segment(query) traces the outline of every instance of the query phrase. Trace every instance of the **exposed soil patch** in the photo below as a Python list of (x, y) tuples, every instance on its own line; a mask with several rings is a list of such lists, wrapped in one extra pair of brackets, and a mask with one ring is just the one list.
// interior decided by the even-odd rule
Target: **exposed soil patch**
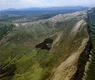
[[(72, 77), (72, 75), (73, 77), (75, 73), (76, 75), (77, 69), (77, 64), (81, 55), (82, 52), (84, 51), (85, 47), (86, 46), (89, 39), (90, 38), (85, 38), (87, 39), (83, 39), (83, 41), (77, 51), (75, 52), (69, 57), (64, 61), (56, 68), (54, 68), (51, 75), (50, 80), (70, 80)], [(76, 78), (75, 80), (77, 80)], [(73, 80), (73, 79), (72, 78), (72, 80)]]

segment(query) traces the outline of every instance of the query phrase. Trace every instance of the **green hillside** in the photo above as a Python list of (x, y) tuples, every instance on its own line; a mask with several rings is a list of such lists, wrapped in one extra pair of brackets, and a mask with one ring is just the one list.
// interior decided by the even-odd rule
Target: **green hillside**
[[(45, 19), (32, 22), (26, 22), (28, 21), (21, 23), (23, 22), (13, 22), (13, 23), (1, 21), (0, 24), (0, 80), (82, 80), (83, 76), (84, 76), (85, 66), (89, 57), (88, 57), (90, 53), (91, 42), (93, 42), (92, 44), (94, 45), (94, 24), (91, 24), (91, 22), (94, 23), (94, 17), (91, 18), (91, 21), (89, 18), (89, 28), (90, 26), (92, 32), (89, 35), (87, 19), (87, 12), (85, 11), (80, 11), (78, 12), (66, 14), (60, 14), (48, 19)], [(92, 70), (87, 72), (87, 80), (94, 80), (92, 73), (93, 72)], [(92, 56), (92, 61), (89, 67), (92, 67), (94, 59)], [(95, 16), (94, 13), (93, 11), (93, 16)], [(90, 39), (91, 37), (91, 41), (90, 43)], [(93, 51), (91, 52), (94, 52), (94, 48)]]

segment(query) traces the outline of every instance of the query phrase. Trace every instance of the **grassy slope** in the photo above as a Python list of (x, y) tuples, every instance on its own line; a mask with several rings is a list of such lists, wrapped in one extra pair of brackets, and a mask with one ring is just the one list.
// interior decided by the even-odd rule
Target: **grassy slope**
[(13, 29), (14, 25), (9, 23), (3, 23), (5, 24), (1, 23), (0, 24), (0, 40), (5, 36)]
[[(46, 20), (39, 21), (34, 23), (30, 22), (25, 24), (24, 23), (18, 24), (17, 22), (17, 24), (9, 34), (1, 40), (0, 53), (0, 64), (1, 62), (0, 71), (0, 80), (44, 80), (48, 78), (50, 76), (51, 70), (61, 62), (68, 58), (71, 54), (72, 52), (76, 51), (81, 44), (82, 40), (88, 36), (87, 33), (86, 28), (87, 30), (86, 26), (81, 26), (81, 27), (77, 33), (73, 38), (72, 37), (74, 35), (70, 35), (70, 33), (77, 22), (84, 18), (85, 16), (84, 12), (80, 12), (80, 13), (69, 14), (65, 15), (59, 15), (50, 19)], [(51, 50), (50, 51), (38, 49), (35, 48), (35, 45), (41, 42), (45, 39), (49, 37), (56, 41), (56, 40), (59, 35), (60, 32), (62, 34), (58, 42), (53, 45)], [(72, 38), (72, 40), (70, 39)]]

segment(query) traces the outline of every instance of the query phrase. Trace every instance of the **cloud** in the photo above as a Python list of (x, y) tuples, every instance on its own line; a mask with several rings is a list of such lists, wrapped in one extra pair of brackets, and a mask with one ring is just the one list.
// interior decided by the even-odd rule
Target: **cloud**
[(87, 6), (91, 6), (95, 5), (95, 0), (0, 0), (0, 9), (14, 8), (22, 8), (35, 7), (42, 7), (55, 6), (80, 6), (78, 5)]
[(13, 8), (23, 8), (32, 7), (36, 7), (37, 5), (37, 7), (41, 6), (45, 6), (43, 4), (43, 0), (0, 0), (0, 9)]
[[(48, 4), (55, 6), (78, 6), (79, 5), (84, 6), (88, 6), (93, 4), (94, 3), (95, 5), (95, 0), (46, 0)], [(49, 2), (50, 2), (50, 3), (49, 4)]]

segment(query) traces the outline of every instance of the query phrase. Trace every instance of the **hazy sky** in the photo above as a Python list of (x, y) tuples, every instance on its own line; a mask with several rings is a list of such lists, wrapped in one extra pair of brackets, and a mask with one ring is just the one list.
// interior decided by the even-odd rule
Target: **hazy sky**
[(24, 8), (37, 7), (48, 7), (61, 6), (94, 6), (95, 4), (95, 0), (0, 0), (0, 11), (1, 9), (14, 8)]

